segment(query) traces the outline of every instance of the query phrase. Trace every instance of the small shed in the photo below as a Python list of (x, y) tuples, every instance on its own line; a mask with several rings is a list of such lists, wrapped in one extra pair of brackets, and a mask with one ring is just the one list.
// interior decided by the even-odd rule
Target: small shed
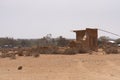
[(84, 45), (87, 46), (85, 47), (91, 50), (96, 51), (98, 50), (98, 29), (85, 28), (87, 29), (85, 30), (74, 30), (73, 32), (77, 33), (76, 34), (76, 40), (77, 42), (81, 42), (83, 46)]

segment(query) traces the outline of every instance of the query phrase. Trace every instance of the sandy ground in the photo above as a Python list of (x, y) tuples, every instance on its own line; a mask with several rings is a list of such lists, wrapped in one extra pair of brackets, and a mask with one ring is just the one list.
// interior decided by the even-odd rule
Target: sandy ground
[[(0, 80), (120, 80), (120, 54), (101, 55), (96, 55), (82, 54), (79, 54), (75, 55), (42, 55), (38, 58), (28, 57), (17, 57), (17, 59), (13, 60), (11, 60), (8, 58), (3, 59), (2, 57), (0, 60)], [(22, 70), (17, 70), (18, 66), (23, 66)]]

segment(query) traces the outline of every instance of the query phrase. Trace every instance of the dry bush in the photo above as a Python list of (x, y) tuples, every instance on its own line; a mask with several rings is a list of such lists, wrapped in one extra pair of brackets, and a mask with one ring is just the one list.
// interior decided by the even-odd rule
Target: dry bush
[(78, 52), (81, 53), (87, 53), (91, 51), (86, 47), (80, 47), (82, 48), (78, 48)]
[(10, 49), (3, 49), (2, 48), (0, 57), (3, 58), (10, 57), (12, 60), (12, 58), (14, 59), (15, 57), (13, 58), (13, 54), (14, 56), (14, 51), (13, 51)]
[(41, 55), (38, 53), (33, 53), (32, 56), (35, 57), (39, 57)]
[(54, 49), (52, 54), (64, 54), (65, 50), (61, 50), (58, 48), (59, 49)]
[(40, 47), (36, 49), (37, 52), (41, 54), (57, 54), (58, 52), (57, 53), (58, 48), (56, 47)]
[(40, 53), (39, 52), (39, 48), (37, 47), (31, 47), (33, 48), (26, 49), (26, 51), (24, 53), (25, 56), (28, 56), (39, 57)]
[(58, 47), (50, 47), (49, 50), (51, 54), (60, 54), (61, 53)]
[(24, 56), (22, 49), (21, 51), (20, 49), (17, 53), (18, 56)]
[(16, 54), (12, 53), (14, 54), (9, 54), (9, 58), (12, 59), (16, 59)]
[(30, 52), (33, 54), (35, 53), (44, 54), (60, 54), (61, 52), (59, 49), (59, 47), (53, 46), (50, 46), (46, 47), (40, 47), (32, 48)]
[(20, 56), (24, 56), (23, 53), (17, 53), (19, 57)]
[(76, 48), (69, 48), (65, 50), (63, 54), (67, 54), (72, 55), (78, 53), (78, 49)]
[(2, 58), (6, 58), (7, 57), (6, 53), (1, 53), (0, 57)]
[(78, 47), (75, 47), (66, 49), (64, 52), (64, 54), (70, 54), (83, 53), (87, 53), (91, 51), (86, 47), (82, 46)]
[(51, 46), (53, 47), (40, 47), (36, 49), (37, 50), (33, 52), (37, 52), (41, 54), (59, 54), (60, 52), (58, 47), (57, 47)]
[(24, 52), (24, 56), (31, 56), (33, 55), (29, 52), (25, 53)]
[(0, 56), (2, 58), (10, 57), (10, 54), (6, 53), (2, 53)]
[(108, 44), (110, 45), (106, 45), (103, 47), (103, 51), (104, 50), (106, 54), (118, 54), (119, 53), (118, 48), (118, 46), (114, 45), (112, 45)]
[(42, 49), (41, 48), (40, 53), (47, 54), (52, 54), (53, 50), (51, 48), (47, 47), (48, 48)]
[(110, 53), (117, 54), (119, 53), (117, 48), (115, 47), (108, 47), (110, 48), (105, 48), (104, 50), (106, 54), (112, 54)]
[(120, 47), (118, 47), (118, 53), (120, 53)]
[(2, 53), (0, 56), (2, 58), (10, 57), (8, 58), (12, 59), (16, 59), (16, 54), (12, 53)]
[(25, 50), (27, 51), (23, 51), (23, 55), (26, 56), (32, 56), (32, 54), (31, 50)]

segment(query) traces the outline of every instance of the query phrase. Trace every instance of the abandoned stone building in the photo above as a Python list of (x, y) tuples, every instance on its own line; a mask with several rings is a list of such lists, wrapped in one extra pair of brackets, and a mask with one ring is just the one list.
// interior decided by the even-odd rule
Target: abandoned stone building
[(97, 51), (98, 47), (98, 40), (97, 42), (98, 38), (98, 30), (96, 29), (86, 28), (86, 30), (74, 30), (73, 32), (77, 33), (76, 34), (76, 42), (82, 43), (80, 44), (83, 45), (90, 50)]

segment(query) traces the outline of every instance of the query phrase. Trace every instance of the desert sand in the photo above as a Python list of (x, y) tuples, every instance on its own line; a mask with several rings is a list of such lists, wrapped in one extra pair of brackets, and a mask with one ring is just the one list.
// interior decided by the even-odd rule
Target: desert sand
[[(32, 57), (17, 57), (17, 59), (12, 60), (8, 58), (0, 58), (0, 80), (120, 80), (120, 54), (99, 55), (97, 55), (82, 54), (70, 55), (47, 55), (43, 54), (39, 56), (41, 57), (36, 58)], [(20, 70), (18, 70), (19, 65), (20, 66), (22, 66), (22, 69)]]

